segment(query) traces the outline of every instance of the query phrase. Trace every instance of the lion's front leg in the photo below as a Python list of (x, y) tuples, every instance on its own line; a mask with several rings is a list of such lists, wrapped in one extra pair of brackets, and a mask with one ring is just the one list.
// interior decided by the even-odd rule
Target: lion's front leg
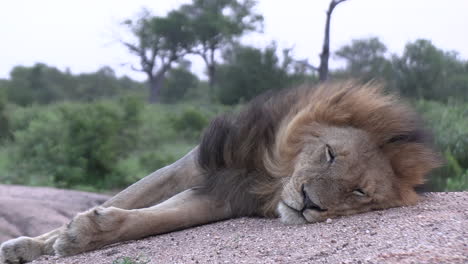
[(3, 243), (0, 248), (0, 263), (7, 263), (11, 264), (16, 263), (22, 263), (31, 261), (37, 258), (42, 255), (54, 255), (53, 245), (60, 232), (65, 229), (62, 227), (37, 237), (26, 237), (24, 236), (9, 240)]
[(112, 241), (118, 238), (123, 225), (125, 224), (125, 210), (113, 207), (105, 208), (100, 206), (79, 214), (73, 218), (64, 231), (59, 236), (53, 246), (55, 254), (61, 256), (71, 255), (101, 247), (109, 243), (105, 241)]
[(117, 242), (142, 238), (147, 236), (159, 234), (228, 218), (232, 215), (230, 209), (224, 202), (216, 201), (209, 196), (204, 194), (199, 194), (196, 190), (189, 189), (175, 196), (160, 204), (149, 208), (128, 210), (120, 209), (113, 207), (104, 208), (98, 207), (76, 216), (68, 226), (66, 230), (60, 234), (53, 247), (56, 254), (60, 256), (73, 255), (78, 253), (95, 249)]

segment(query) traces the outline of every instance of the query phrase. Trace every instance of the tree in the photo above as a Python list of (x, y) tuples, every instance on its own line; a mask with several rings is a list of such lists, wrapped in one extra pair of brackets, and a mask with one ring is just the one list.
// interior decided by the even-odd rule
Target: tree
[(63, 72), (56, 68), (39, 63), (31, 67), (17, 66), (11, 71), (9, 80), (4, 80), (0, 85), (6, 92), (9, 102), (21, 105), (40, 104), (46, 104), (64, 100), (77, 101), (91, 101), (103, 98), (122, 96), (122, 92), (127, 91), (135, 91), (141, 88), (143, 84), (132, 80), (127, 77), (117, 78), (113, 69), (107, 66), (102, 67), (95, 72), (89, 73), (83, 73), (78, 75), (74, 75), (68, 70)]
[(288, 86), (294, 81), (293, 74), (289, 75), (288, 71), (290, 68), (292, 61), (287, 58), (281, 63), (276, 53), (276, 46), (273, 44), (263, 50), (258, 49), (251, 47), (238, 45), (234, 45), (230, 48), (224, 51), (223, 56), (225, 64), (220, 65), (219, 72), (219, 98), (222, 103), (227, 104), (235, 104), (245, 100), (249, 100), (260, 93), (273, 89), (280, 89)]
[(178, 11), (172, 11), (165, 17), (152, 16), (149, 12), (145, 11), (136, 21), (128, 20), (124, 22), (136, 39), (134, 42), (129, 42), (123, 41), (123, 44), (128, 48), (130, 52), (138, 56), (140, 60), (140, 68), (134, 68), (135, 70), (143, 72), (147, 75), (150, 91), (149, 102), (154, 103), (158, 101), (159, 93), (163, 84), (166, 72), (171, 68), (172, 64), (183, 57), (191, 48), (193, 36), (188, 27), (188, 19), (185, 14)]
[(195, 39), (195, 47), (191, 49), (191, 53), (198, 55), (203, 59), (206, 65), (209, 80), (209, 84), (212, 89), (216, 82), (217, 54), (219, 50), (234, 39), (248, 32), (259, 30), (262, 26), (263, 20), (263, 16), (254, 12), (253, 9), (256, 4), (255, 0), (245, 0), (241, 1), (233, 0), (194, 0), (193, 4), (183, 5), (180, 9), (189, 19), (192, 32)]
[(333, 12), (337, 5), (348, 0), (332, 0), (329, 5), (329, 7), (326, 13), (326, 19), (324, 35), (324, 39), (322, 47), (322, 51), (320, 55), (320, 63), (318, 67), (315, 66), (309, 63), (308, 60), (302, 60), (296, 61), (301, 64), (305, 67), (319, 73), (319, 79), (322, 83), (328, 79), (329, 72), (330, 42), (330, 33), (331, 17)]
[(464, 66), (464, 62), (459, 60), (455, 52), (446, 52), (435, 47), (429, 40), (419, 39), (412, 43), (407, 44), (401, 57), (394, 56), (393, 61), (395, 72), (395, 78), (398, 83), (397, 85), (404, 95), (412, 97), (438, 100), (450, 97), (457, 97), (466, 98), (468, 87), (468, 73)]
[(15, 66), (10, 73), (10, 79), (7, 85), (7, 96), (11, 102), (17, 103), (21, 105), (28, 105), (34, 103), (46, 104), (55, 101), (65, 99), (66, 90), (65, 89), (64, 84), (68, 84), (67, 76), (61, 73), (57, 68), (48, 66), (42, 63), (38, 63), (31, 67)]
[(87, 73), (79, 74), (76, 78), (75, 84), (73, 90), (69, 91), (71, 98), (87, 101), (91, 101), (105, 97), (111, 97), (117, 95), (122, 90), (119, 83), (117, 78), (113, 69), (107, 66), (103, 66), (97, 71), (93, 73)]
[(346, 65), (344, 72), (346, 74), (360, 79), (364, 82), (374, 79), (384, 79), (389, 80), (391, 79), (392, 67), (391, 63), (386, 57), (387, 47), (376, 37), (371, 38), (352, 40), (351, 44), (342, 47), (335, 52), (336, 57), (345, 61)]
[(334, 10), (336, 6), (343, 2), (348, 1), (346, 0), (332, 0), (329, 5), (326, 15), (325, 31), (324, 36), (324, 40), (321, 54), (320, 55), (320, 64), (318, 68), (319, 76), (319, 80), (321, 81), (325, 81), (328, 79), (329, 65), (328, 67), (329, 62), (330, 50), (329, 45), (330, 47), (330, 31), (331, 17)]

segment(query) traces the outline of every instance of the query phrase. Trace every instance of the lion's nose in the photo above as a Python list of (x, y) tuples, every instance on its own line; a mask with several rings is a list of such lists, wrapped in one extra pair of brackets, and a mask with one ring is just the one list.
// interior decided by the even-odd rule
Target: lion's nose
[(302, 190), (304, 198), (304, 202), (303, 203), (304, 205), (302, 210), (300, 211), (303, 211), (307, 209), (320, 211), (321, 212), (327, 211), (327, 209), (322, 208), (318, 205), (313, 202), (309, 197), (309, 196), (305, 190), (303, 185), (303, 187)]

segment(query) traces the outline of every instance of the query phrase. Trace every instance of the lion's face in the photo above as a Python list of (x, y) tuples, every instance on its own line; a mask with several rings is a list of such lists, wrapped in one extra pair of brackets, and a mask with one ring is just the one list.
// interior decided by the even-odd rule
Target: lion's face
[(395, 184), (396, 179), (390, 160), (379, 145), (365, 131), (349, 127), (334, 127), (324, 126), (317, 129), (318, 133), (305, 139), (301, 150), (295, 161), (294, 170), (291, 177), (287, 178), (283, 188), (277, 210), (283, 222), (293, 224), (322, 221), (332, 217), (403, 205), (398, 188)]

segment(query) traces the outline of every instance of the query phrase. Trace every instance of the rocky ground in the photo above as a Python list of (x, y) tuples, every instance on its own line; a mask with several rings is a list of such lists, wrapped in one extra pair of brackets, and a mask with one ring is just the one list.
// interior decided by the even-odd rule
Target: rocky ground
[(11, 185), (0, 185), (0, 243), (6, 240), (23, 235), (30, 236), (36, 236), (56, 228), (66, 223), (77, 213), (100, 204), (107, 200), (108, 196), (85, 192), (55, 189), (56, 188), (15, 186)]
[[(424, 195), (422, 202), (413, 207), (397, 208), (335, 219), (322, 223), (294, 226), (287, 226), (274, 219), (263, 219), (243, 218), (211, 224), (136, 241), (132, 241), (110, 246), (99, 250), (65, 258), (46, 256), (34, 262), (35, 264), (58, 263), (62, 264), (101, 263), (129, 264), (156, 263), (468, 263), (468, 191), (457, 193), (432, 193)], [(47, 220), (44, 214), (38, 217), (32, 216), (27, 225), (36, 225)], [(3, 216), (4, 200), (0, 200), (0, 216)], [(4, 196), (4, 187), (0, 186), (0, 198)], [(50, 193), (56, 190), (45, 189)], [(0, 231), (3, 225), (0, 221)]]

